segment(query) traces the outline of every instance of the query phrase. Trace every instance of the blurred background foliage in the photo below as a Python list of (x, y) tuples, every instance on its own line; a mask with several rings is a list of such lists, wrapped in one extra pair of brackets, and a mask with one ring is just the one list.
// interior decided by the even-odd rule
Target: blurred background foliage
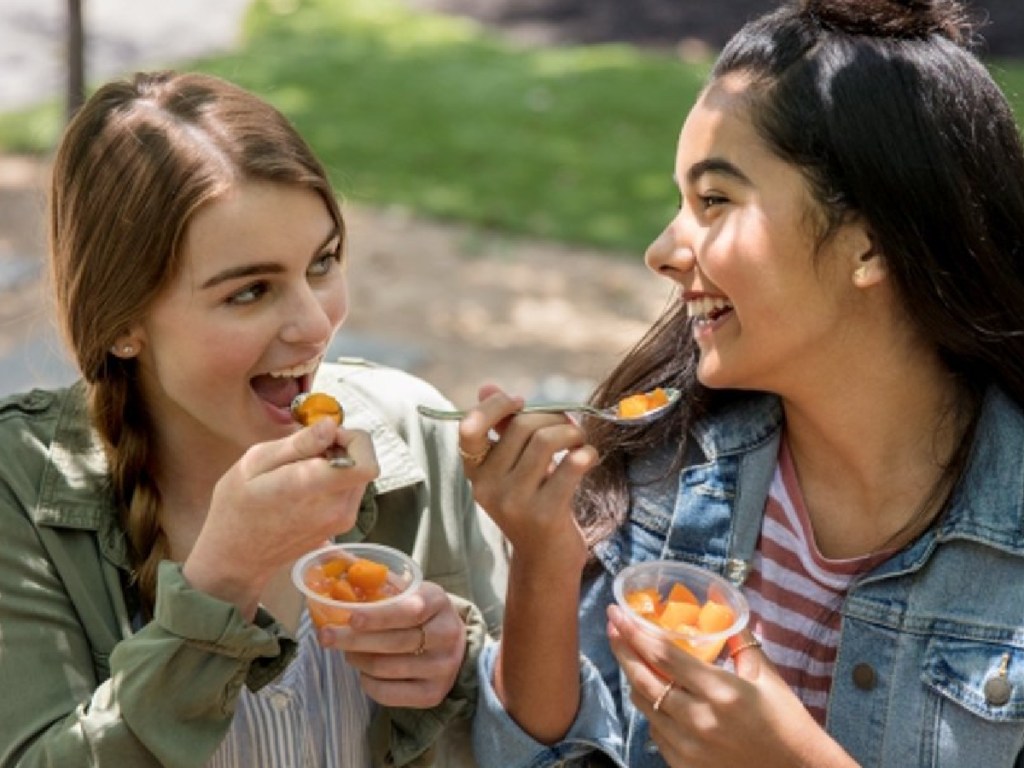
[[(414, 11), (400, 0), (255, 0), (247, 16), (243, 38), (234, 52), (180, 65), (220, 75), (262, 94), (290, 117), (322, 158), (341, 196), (357, 203), (407, 208), (415, 213), (467, 222), (479, 227), (636, 253), (665, 225), (677, 201), (671, 176), (676, 134), (709, 69), (710, 58), (613, 44), (542, 47), (517, 44), (466, 18)], [(53, 146), (62, 123), (61, 105), (54, 103), (0, 117), (0, 152), (46, 152)], [(1004, 60), (988, 62), (1021, 117), (1024, 112), (1024, 61)]]

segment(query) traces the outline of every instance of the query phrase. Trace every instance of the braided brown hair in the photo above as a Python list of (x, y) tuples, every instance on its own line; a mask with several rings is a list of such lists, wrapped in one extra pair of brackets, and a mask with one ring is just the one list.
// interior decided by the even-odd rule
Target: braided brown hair
[(143, 319), (153, 300), (178, 272), (183, 234), (195, 212), (242, 181), (258, 180), (303, 186), (318, 191), (343, 234), (342, 216), (323, 167), (288, 121), (272, 106), (241, 88), (213, 76), (162, 72), (137, 74), (133, 79), (109, 83), (98, 90), (76, 114), (63, 136), (55, 157), (50, 205), (51, 272), (59, 322), (87, 386), (91, 419), (105, 446), (109, 464), (111, 492), (126, 533), (130, 561), (144, 615), (152, 616), (158, 563), (169, 556), (169, 544), (159, 525), (160, 496), (151, 448), (151, 424), (133, 360), (119, 358), (110, 352), (118, 338)]

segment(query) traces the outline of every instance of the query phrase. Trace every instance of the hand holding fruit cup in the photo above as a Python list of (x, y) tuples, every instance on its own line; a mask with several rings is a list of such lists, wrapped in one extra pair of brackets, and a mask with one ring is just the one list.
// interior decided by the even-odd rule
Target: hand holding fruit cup
[(305, 595), (308, 609), (322, 645), (345, 652), (347, 662), (359, 671), (361, 683), (368, 695), (382, 705), (421, 708), (435, 706), (447, 696), (457, 678), (466, 653), (465, 626), (444, 589), (424, 579), (416, 562), (403, 552), (388, 546), (370, 543), (331, 544), (308, 554), (294, 564), (291, 577), (299, 590)]
[(635, 564), (624, 569), (618, 574), (613, 584), (615, 599), (629, 617), (648, 633), (671, 640), (676, 646), (705, 662), (714, 662), (728, 639), (745, 628), (749, 617), (748, 604), (739, 589), (725, 579), (705, 569), (683, 562), (658, 560)]

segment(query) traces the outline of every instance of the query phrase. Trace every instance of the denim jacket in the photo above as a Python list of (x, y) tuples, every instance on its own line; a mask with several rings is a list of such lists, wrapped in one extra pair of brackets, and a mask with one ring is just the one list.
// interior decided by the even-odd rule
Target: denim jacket
[[(987, 394), (965, 477), (951, 498), (944, 516), (918, 539), (860, 578), (850, 589), (842, 607), (841, 634), (826, 718), (827, 731), (863, 766), (895, 768), (1005, 768), (1024, 766), (1024, 413), (995, 388)], [(670, 446), (629, 468), (633, 492), (629, 522), (599, 548), (600, 572), (582, 583), (580, 610), (582, 698), (576, 721), (563, 741), (549, 748), (527, 737), (503, 711), (491, 685), (496, 646), (487, 648), (480, 658), (481, 702), (474, 727), (474, 746), (481, 764), (507, 767), (607, 763), (640, 767), (666, 765), (648, 735), (647, 721), (629, 702), (627, 683), (610, 650), (605, 630), (612, 578), (628, 563), (658, 558), (678, 559), (700, 565), (742, 584), (749, 572), (781, 440), (782, 412), (775, 398), (755, 394), (692, 427), (688, 452), (693, 458), (679, 475), (659, 480), (674, 451)]]
[[(0, 766), (202, 766), (225, 735), (241, 685), (258, 690), (287, 665), (294, 642), (263, 609), (251, 623), (233, 606), (189, 588), (178, 565), (165, 561), (160, 567), (154, 620), (135, 630), (124, 533), (110, 497), (105, 456), (87, 419), (81, 383), (66, 390), (37, 391), (0, 400), (0, 686), (4, 702), (0, 724)], [(431, 710), (379, 708), (370, 734), (375, 765), (470, 765), (469, 720), (477, 695), (476, 660), (488, 629), (500, 625), (507, 569), (501, 534), (476, 507), (457, 454), (457, 431), (419, 418), (414, 407), (419, 401), (444, 408), (448, 403), (430, 385), (401, 372), (358, 361), (321, 365), (315, 388), (335, 394), (346, 408), (346, 425), (370, 432), (382, 471), (364, 496), (355, 528), (342, 538), (388, 543), (414, 555), (427, 578), (446, 588), (467, 624), (467, 658), (449, 698)]]

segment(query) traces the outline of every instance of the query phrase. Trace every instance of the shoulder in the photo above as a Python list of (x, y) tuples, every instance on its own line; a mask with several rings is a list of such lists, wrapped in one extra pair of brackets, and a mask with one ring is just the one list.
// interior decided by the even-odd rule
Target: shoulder
[(448, 408), (452, 405), (435, 387), (426, 381), (404, 371), (357, 358), (341, 358), (336, 362), (323, 364), (317, 374), (316, 386), (337, 394), (347, 413), (350, 407), (368, 407), (394, 426), (410, 421), (418, 423), (422, 420), (415, 408), (421, 404), (437, 408)]
[(9, 396), (0, 400), (0, 485), (19, 499), (24, 506), (34, 507), (53, 498), (87, 493), (103, 480), (106, 463), (89, 422), (83, 386), (78, 384), (66, 389), (30, 391)]
[(67, 421), (68, 412), (84, 412), (85, 403), (81, 391), (76, 387), (68, 389), (46, 390), (37, 389), (8, 396), (0, 400), (0, 452), (7, 458), (21, 455), (35, 448), (48, 449), (57, 437), (62, 423)]

